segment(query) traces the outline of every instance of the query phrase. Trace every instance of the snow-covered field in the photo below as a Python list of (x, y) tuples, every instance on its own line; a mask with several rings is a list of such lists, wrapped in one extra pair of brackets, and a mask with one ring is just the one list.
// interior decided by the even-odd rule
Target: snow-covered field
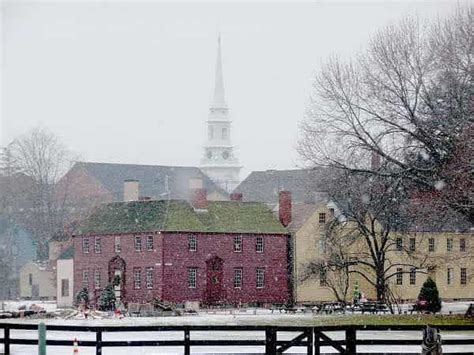
[[(313, 315), (309, 313), (286, 314), (277, 312), (273, 314), (269, 310), (259, 309), (249, 309), (245, 311), (226, 311), (204, 312), (194, 316), (134, 318), (113, 319), (77, 320), (49, 319), (44, 320), (46, 324), (76, 325), (214, 325), (290, 324), (295, 325), (306, 325), (314, 317), (318, 317), (322, 320), (338, 316), (324, 315)], [(125, 333), (105, 333), (102, 340), (181, 340), (184, 336), (182, 332), (129, 332)], [(220, 339), (232, 339), (263, 340), (265, 337), (264, 332), (235, 331), (215, 332), (191, 331), (191, 340)], [(135, 354), (139, 355), (166, 354), (180, 354), (184, 351), (182, 347), (153, 348), (149, 347), (138, 347), (134, 348), (104, 348), (103, 355), (116, 355)], [(421, 333), (404, 331), (377, 332), (367, 331), (357, 333), (358, 338), (387, 339), (421, 339)], [(263, 353), (263, 347), (225, 347), (220, 346), (211, 348), (199, 347), (192, 347), (192, 353)], [(373, 347), (359, 346), (357, 351), (372, 352), (407, 352), (420, 353), (420, 346), (377, 346)], [(90, 333), (70, 332), (55, 332), (49, 331), (47, 339), (65, 339), (94, 340), (94, 334)], [(443, 304), (443, 313), (464, 313), (469, 303), (457, 302)], [(37, 351), (35, 346), (28, 346), (12, 345), (12, 355), (20, 355), (35, 354)], [(48, 347), (48, 355), (55, 355), (72, 354), (72, 347)], [(37, 331), (15, 331), (11, 330), (12, 338), (19, 337), (37, 339)], [(445, 351), (474, 352), (474, 346), (444, 346)], [(443, 339), (451, 339), (468, 336), (474, 339), (474, 332), (461, 334), (451, 333), (443, 333)], [(94, 354), (95, 350), (91, 348), (80, 347), (79, 354)], [(295, 333), (279, 333), (279, 339), (290, 339), (298, 334)], [(342, 332), (327, 333), (331, 338), (342, 339), (344, 335)], [(305, 353), (305, 348), (292, 348), (290, 353)], [(40, 320), (20, 320), (25, 323), (37, 324)], [(13, 323), (18, 323), (19, 319), (7, 320)], [(51, 305), (50, 311), (55, 308)], [(322, 349), (327, 352), (331, 349)]]

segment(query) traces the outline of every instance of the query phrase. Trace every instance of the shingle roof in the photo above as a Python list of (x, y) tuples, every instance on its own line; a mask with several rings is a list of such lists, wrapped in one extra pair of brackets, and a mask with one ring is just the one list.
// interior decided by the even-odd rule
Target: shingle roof
[(170, 191), (170, 199), (187, 199), (189, 188), (189, 180), (195, 178), (202, 179), (204, 188), (210, 193), (218, 192), (226, 196), (226, 192), (213, 183), (211, 179), (206, 175), (197, 167), (171, 166), (142, 165), (130, 164), (100, 163), (88, 162), (77, 162), (72, 169), (84, 169), (92, 176), (100, 182), (107, 190), (113, 194), (115, 201), (123, 201), (123, 185), (125, 180), (139, 180), (140, 196), (146, 196), (152, 199), (159, 199), (168, 198), (167, 192)]
[(128, 233), (163, 231), (203, 232), (246, 233), (286, 234), (286, 231), (265, 204), (256, 202), (218, 201), (208, 201), (207, 211), (195, 210), (187, 201), (179, 200), (151, 200), (145, 201), (121, 202), (106, 204), (99, 207), (87, 218), (80, 223), (76, 235), (93, 234), (105, 234)]
[(244, 201), (255, 201), (264, 202), (270, 205), (274, 205), (278, 203), (278, 195), (280, 190), (286, 190), (292, 192), (292, 200), (296, 202), (314, 203), (318, 203), (324, 198), (326, 198), (326, 189), (325, 182), (330, 176), (328, 169), (324, 168), (318, 168), (314, 169), (282, 170), (253, 171), (233, 192), (242, 193)]

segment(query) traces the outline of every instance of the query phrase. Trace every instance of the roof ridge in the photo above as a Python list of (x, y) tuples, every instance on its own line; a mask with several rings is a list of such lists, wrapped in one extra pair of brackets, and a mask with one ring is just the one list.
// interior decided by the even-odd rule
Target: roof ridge
[(132, 166), (151, 167), (172, 168), (188, 168), (201, 169), (197, 166), (173, 165), (164, 165), (144, 164), (123, 163), (104, 162), (84, 161), (78, 161), (75, 163), (85, 165), (113, 165)]

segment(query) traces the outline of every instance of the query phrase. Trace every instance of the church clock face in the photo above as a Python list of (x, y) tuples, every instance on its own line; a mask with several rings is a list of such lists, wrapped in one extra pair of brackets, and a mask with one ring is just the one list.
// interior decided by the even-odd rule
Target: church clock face
[(227, 160), (229, 157), (229, 153), (228, 151), (224, 151), (222, 154), (223, 159)]

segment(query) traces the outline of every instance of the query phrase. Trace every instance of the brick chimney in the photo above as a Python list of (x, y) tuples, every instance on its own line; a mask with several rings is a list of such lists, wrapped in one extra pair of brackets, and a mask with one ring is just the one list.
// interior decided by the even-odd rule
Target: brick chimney
[(193, 189), (191, 192), (191, 203), (194, 208), (194, 209), (205, 210), (207, 207), (207, 193), (206, 189)]
[(230, 196), (230, 200), (233, 201), (242, 201), (243, 197), (243, 194), (241, 193), (231, 193)]
[(191, 204), (195, 209), (204, 210), (207, 208), (207, 191), (203, 188), (203, 184), (202, 179), (197, 178), (189, 179), (189, 183), (190, 199)]
[(279, 194), (279, 219), (283, 226), (286, 227), (291, 223), (292, 215), (292, 209), (291, 192), (287, 191), (280, 191)]
[(134, 179), (124, 180), (124, 188), (123, 197), (124, 201), (138, 201), (139, 199), (139, 181)]

